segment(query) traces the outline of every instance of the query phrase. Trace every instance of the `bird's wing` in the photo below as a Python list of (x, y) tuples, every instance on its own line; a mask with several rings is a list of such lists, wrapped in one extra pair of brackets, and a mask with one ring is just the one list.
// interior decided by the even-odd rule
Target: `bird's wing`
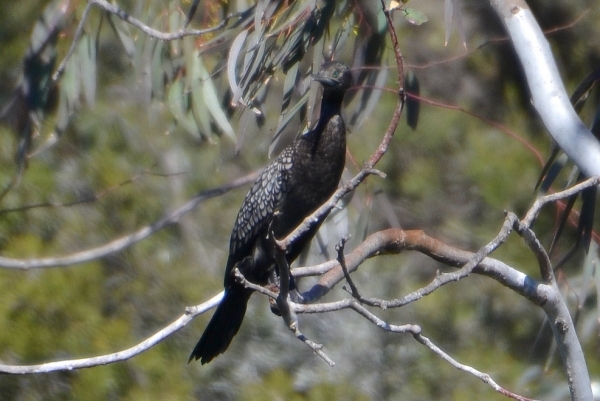
[(231, 270), (236, 263), (251, 254), (257, 240), (269, 227), (280, 202), (287, 190), (286, 186), (295, 151), (293, 146), (289, 146), (275, 159), (268, 165), (255, 182), (246, 196), (237, 216), (231, 235), (229, 255), (227, 270)]

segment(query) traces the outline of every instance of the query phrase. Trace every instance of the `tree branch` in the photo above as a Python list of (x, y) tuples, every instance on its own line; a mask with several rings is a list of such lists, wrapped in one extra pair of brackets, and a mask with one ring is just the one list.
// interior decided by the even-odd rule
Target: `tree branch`
[[(403, 250), (416, 250), (451, 266), (467, 266), (474, 264), (472, 272), (488, 276), (529, 299), (537, 305), (542, 305), (548, 316), (554, 324), (553, 328), (569, 347), (574, 345), (572, 338), (576, 338), (573, 326), (563, 301), (555, 285), (551, 286), (539, 283), (513, 268), (487, 256), (475, 264), (482, 254), (459, 250), (427, 236), (421, 231), (403, 231), (399, 229), (388, 229), (371, 235), (355, 250), (343, 258), (347, 265), (348, 272), (353, 271), (368, 258), (377, 255), (397, 253)], [(0, 365), (0, 372), (15, 374), (36, 373), (83, 368), (125, 360), (151, 347), (184, 326), (193, 318), (219, 303), (222, 293), (205, 303), (186, 309), (186, 313), (174, 322), (146, 340), (133, 347), (123, 351), (98, 357), (27, 366)], [(288, 303), (295, 313), (321, 313), (347, 309), (351, 309), (382, 329), (396, 333), (410, 333), (418, 341), (457, 368), (472, 374), (479, 378), (497, 391), (510, 397), (524, 401), (529, 400), (503, 388), (493, 381), (489, 375), (456, 361), (425, 337), (421, 335), (420, 327), (412, 324), (394, 325), (387, 323), (370, 312), (355, 299), (349, 298), (338, 301), (318, 304), (304, 304)], [(321, 352), (322, 346), (312, 342), (298, 332), (298, 337), (329, 363), (334, 363)], [(321, 286), (325, 277), (335, 275), (339, 277), (338, 282), (346, 276), (339, 265), (325, 274), (321, 281), (311, 291)], [(245, 282), (250, 287), (273, 298), (279, 296), (268, 289)], [(507, 217), (502, 232), (513, 223), (513, 219)], [(567, 355), (575, 351), (558, 344)], [(406, 303), (389, 301), (387, 305), (399, 306)], [(492, 249), (497, 241), (491, 241)], [(328, 285), (336, 285), (330, 279)]]
[[(297, 317), (294, 309), (292, 309), (291, 305), (296, 305), (289, 300), (289, 297), (282, 298), (281, 292), (278, 294), (265, 287), (253, 283), (247, 280), (239, 270), (238, 268), (234, 268), (234, 273), (235, 277), (238, 282), (246, 287), (263, 294), (276, 301), (282, 317), (289, 330), (293, 332), (296, 337), (310, 348), (331, 367), (335, 366), (335, 362), (324, 353), (322, 344), (316, 343), (307, 338), (304, 334), (300, 332)], [(287, 278), (289, 282), (289, 274)], [(287, 261), (284, 262), (287, 266)], [(283, 277), (281, 279), (283, 282)]]
[(350, 309), (356, 312), (367, 320), (383, 330), (394, 333), (408, 333), (412, 335), (415, 340), (424, 345), (440, 357), (456, 368), (473, 375), (492, 387), (496, 391), (511, 398), (521, 401), (534, 401), (503, 388), (494, 381), (489, 374), (484, 373), (470, 366), (460, 363), (453, 358), (436, 345), (429, 339), (421, 334), (422, 330), (420, 326), (411, 324), (399, 325), (389, 324), (372, 313), (362, 306), (359, 301), (353, 298), (349, 298), (339, 301), (322, 304), (303, 305), (293, 304), (294, 309), (300, 313), (319, 313)]
[(245, 176), (232, 181), (224, 185), (209, 190), (203, 191), (168, 215), (149, 225), (140, 229), (134, 233), (112, 241), (104, 245), (75, 253), (75, 254), (65, 256), (31, 259), (17, 259), (0, 257), (0, 268), (27, 270), (37, 268), (47, 268), (79, 264), (102, 258), (121, 251), (148, 237), (168, 225), (177, 223), (182, 216), (195, 209), (196, 206), (208, 199), (222, 195), (231, 190), (252, 182), (257, 178), (259, 172), (254, 172)]
[(557, 201), (571, 196), (580, 192), (589, 187), (600, 185), (600, 176), (596, 176), (588, 179), (578, 184), (559, 192), (539, 197), (534, 203), (528, 211), (522, 223), (527, 227), (531, 227), (533, 223), (539, 214), (543, 206), (549, 203)]
[(550, 134), (568, 156), (577, 165), (581, 171), (589, 177), (600, 176), (600, 144), (580, 119), (574, 109), (566, 92), (557, 68), (548, 42), (529, 8), (524, 0), (490, 0), (491, 5), (504, 23), (525, 73), (532, 98), (533, 104)]
[[(585, 400), (578, 395), (585, 391), (577, 386), (585, 386), (585, 380), (589, 385), (589, 378), (582, 349), (578, 340), (576, 331), (567, 307), (554, 280), (550, 280), (549, 284), (541, 283), (508, 265), (493, 258), (485, 257), (472, 268), (472, 272), (490, 277), (529, 300), (543, 309), (551, 323), (557, 345), (560, 351), (568, 378), (569, 385), (577, 394), (573, 396), (573, 400)], [(438, 276), (428, 285), (404, 297), (388, 301), (372, 300), (372, 304), (383, 308), (403, 306), (432, 292), (441, 286), (450, 282), (456, 277), (462, 277), (461, 272), (469, 272), (465, 267), (475, 262), (482, 256), (479, 252), (475, 254), (452, 247), (428, 236), (421, 230), (408, 231), (392, 228), (372, 234), (351, 253), (344, 257), (348, 273), (354, 271), (368, 258), (384, 254), (396, 254), (406, 250), (415, 250), (447, 265), (456, 267), (463, 266), (454, 276), (449, 273)], [(346, 276), (339, 263), (335, 262), (330, 270), (321, 277), (318, 283), (301, 295), (308, 302), (318, 300)], [(302, 311), (306, 313), (329, 312), (346, 306), (345, 301), (336, 303), (308, 305)], [(522, 225), (514, 214), (508, 214), (502, 229), (508, 233), (514, 224)], [(385, 328), (383, 324), (376, 322), (379, 327)], [(504, 236), (501, 231), (497, 239)]]
[(456, 368), (471, 374), (492, 387), (496, 391), (508, 397), (521, 401), (534, 401), (534, 400), (517, 394), (505, 389), (497, 384), (491, 377), (489, 374), (480, 371), (472, 367), (458, 362), (433, 343), (431, 340), (419, 333), (417, 333), (412, 335), (418, 342), (426, 346), (436, 354)]
[(70, 371), (77, 369), (86, 368), (113, 363), (126, 360), (147, 350), (165, 339), (185, 326), (198, 315), (203, 313), (218, 305), (224, 293), (223, 291), (202, 304), (186, 308), (185, 313), (172, 323), (138, 344), (130, 348), (117, 352), (96, 357), (59, 361), (33, 365), (14, 365), (0, 364), (0, 373), (20, 375), (25, 374), (44, 373), (60, 371)]

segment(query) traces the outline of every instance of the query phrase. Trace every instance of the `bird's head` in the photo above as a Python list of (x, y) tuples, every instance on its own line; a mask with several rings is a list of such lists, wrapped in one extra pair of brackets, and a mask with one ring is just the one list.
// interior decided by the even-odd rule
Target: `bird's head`
[(344, 64), (338, 61), (328, 61), (323, 64), (319, 72), (313, 76), (313, 80), (320, 82), (324, 87), (326, 89), (330, 88), (335, 90), (346, 91), (352, 84), (353, 79), (349, 68)]

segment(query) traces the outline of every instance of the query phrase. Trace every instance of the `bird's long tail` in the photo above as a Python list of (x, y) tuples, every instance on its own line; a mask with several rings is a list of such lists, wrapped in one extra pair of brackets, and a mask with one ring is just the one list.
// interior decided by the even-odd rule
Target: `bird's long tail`
[(240, 285), (232, 285), (226, 291), (220, 303), (203, 334), (189, 358), (188, 363), (193, 359), (197, 360), (200, 359), (202, 364), (210, 362), (213, 358), (222, 353), (227, 349), (242, 323), (246, 311), (247, 303), (252, 293), (252, 291)]

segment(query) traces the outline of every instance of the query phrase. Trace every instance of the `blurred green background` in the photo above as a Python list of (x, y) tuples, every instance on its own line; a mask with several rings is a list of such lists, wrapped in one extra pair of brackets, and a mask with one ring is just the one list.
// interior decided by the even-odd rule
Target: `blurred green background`
[[(173, 59), (197, 54), (206, 37), (169, 42), (151, 41), (132, 26), (123, 40), (99, 9), (93, 9), (85, 28), (92, 56), (76, 59), (60, 81), (61, 90), (51, 90), (39, 111), (39, 128), (23, 138), (24, 119), (13, 103), (25, 69), (24, 60), (36, 22), (51, 1), (0, 2), (0, 110), (5, 110), (0, 126), (0, 185), (9, 189), (0, 201), (0, 255), (24, 259), (66, 255), (101, 245), (150, 224), (203, 190), (223, 185), (265, 165), (282, 98), (271, 92), (264, 98), (265, 125), (246, 124), (237, 112), (227, 115), (237, 136), (234, 140), (213, 124), (199, 126), (196, 132), (175, 116), (181, 82)], [(422, 97), (470, 111), (483, 119), (450, 108), (422, 104), (418, 128), (413, 131), (402, 122), (387, 154), (378, 166), (388, 178), (370, 177), (338, 216), (342, 225), (329, 224), (321, 236), (329, 255), (320, 254), (316, 245), (304, 264), (321, 262), (332, 256), (341, 231), (360, 236), (394, 225), (418, 229), (455, 246), (474, 251), (497, 234), (507, 209), (522, 216), (536, 196), (533, 188), (543, 161), (516, 139), (484, 121), (498, 122), (536, 148), (543, 159), (549, 154), (550, 140), (530, 103), (518, 62), (501, 26), (486, 1), (462, 1), (462, 27), (453, 27), (447, 47), (442, 1), (409, 2), (430, 20), (416, 27), (397, 14), (395, 20), (406, 67), (419, 78)], [(242, 328), (227, 352), (208, 365), (185, 362), (209, 318), (209, 312), (152, 349), (125, 362), (69, 372), (21, 376), (0, 375), (0, 399), (13, 400), (497, 400), (506, 399), (470, 375), (456, 370), (407, 336), (383, 332), (351, 311), (299, 317), (304, 333), (321, 344), (337, 365), (332, 369), (292, 336), (269, 310), (265, 297), (253, 296)], [(7, 364), (30, 364), (100, 355), (130, 347), (176, 319), (187, 305), (199, 304), (221, 291), (230, 230), (247, 186), (204, 202), (180, 221), (118, 254), (80, 265), (24, 271), (0, 269), (0, 360)], [(389, 323), (421, 325), (425, 335), (461, 362), (490, 374), (501, 385), (520, 394), (549, 400), (569, 398), (559, 356), (551, 351), (551, 334), (540, 310), (490, 279), (474, 276), (444, 287), (416, 303), (397, 310), (373, 311)], [(549, 38), (569, 94), (584, 76), (600, 65), (599, 7), (594, 1), (528, 2)], [(370, 259), (353, 275), (364, 296), (395, 299), (425, 284), (446, 267), (414, 252)], [(558, 274), (571, 306), (581, 305), (578, 326), (593, 381), (599, 380), (597, 291), (583, 278), (581, 252)], [(383, 92), (375, 108), (349, 135), (348, 179), (376, 148), (389, 121), (396, 99), (393, 93)], [(128, 0), (118, 5), (158, 30), (170, 31), (174, 19), (180, 26), (191, 3)], [(536, 260), (518, 238), (512, 237), (493, 256), (537, 278)], [(56, 43), (56, 64), (65, 57), (86, 2), (69, 1)], [(192, 26), (199, 29), (214, 25), (225, 2), (202, 0)], [(340, 2), (332, 20), (332, 32), (351, 18), (359, 25), (358, 3)], [(555, 222), (555, 211), (549, 207), (535, 224), (536, 234), (549, 246)], [(209, 71), (219, 65), (231, 42), (226, 41), (200, 57)], [(391, 68), (385, 87), (396, 91), (394, 63), (388, 41), (380, 69)], [(348, 63), (352, 58), (352, 42), (361, 36), (353, 31), (335, 56)], [(589, 125), (599, 99), (594, 91), (581, 117)], [(571, 245), (574, 229), (569, 227), (556, 252), (560, 256)], [(348, 296), (339, 286), (325, 298), (330, 301)], [(151, 50), (163, 45), (158, 73)], [(224, 97), (228, 82), (221, 80), (214, 91)], [(288, 129), (287, 141), (301, 128), (298, 121)], [(279, 72), (273, 85), (280, 91), (284, 75)], [(25, 160), (18, 152), (24, 145), (31, 156)], [(192, 82), (185, 90), (191, 95), (199, 84)], [(325, 32), (324, 42), (330, 44), (334, 34)], [(230, 3), (230, 12), (247, 2)], [(462, 47), (460, 31), (465, 34), (467, 49)], [(357, 109), (357, 95), (347, 109)]]

